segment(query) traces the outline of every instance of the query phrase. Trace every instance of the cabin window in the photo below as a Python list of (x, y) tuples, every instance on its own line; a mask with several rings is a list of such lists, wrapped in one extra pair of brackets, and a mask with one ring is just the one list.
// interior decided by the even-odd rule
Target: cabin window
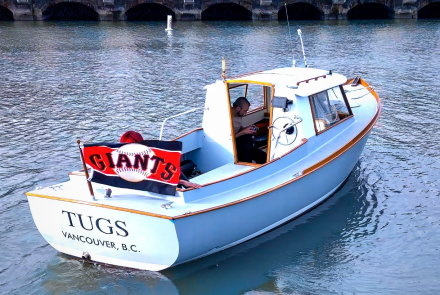
[(271, 87), (261, 85), (253, 84), (237, 84), (229, 86), (229, 95), (232, 104), (238, 97), (244, 97), (250, 102), (250, 106), (248, 112), (251, 113), (266, 108), (267, 97), (271, 97), (270, 96)]
[(338, 86), (327, 90), (310, 96), (310, 100), (315, 124), (315, 129), (318, 134), (334, 125), (340, 121), (352, 116), (352, 113), (346, 98), (342, 91), (340, 86)]

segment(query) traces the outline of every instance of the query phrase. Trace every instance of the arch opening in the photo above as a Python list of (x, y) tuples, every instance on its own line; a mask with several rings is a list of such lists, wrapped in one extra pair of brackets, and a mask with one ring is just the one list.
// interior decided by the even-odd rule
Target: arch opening
[(425, 19), (440, 18), (440, 2), (435, 2), (430, 4), (429, 4), (424, 7), (418, 11), (418, 18), (421, 19)]
[(99, 14), (93, 9), (83, 4), (74, 2), (62, 2), (53, 5), (44, 10), (42, 14), (44, 20), (49, 21), (99, 21)]
[(13, 16), (13, 12), (8, 9), (2, 6), (0, 6), (0, 21), (14, 21)]
[[(319, 9), (311, 4), (307, 3), (300, 2), (298, 3), (287, 4), (287, 13), (290, 20), (320, 20), (324, 19), (324, 12)], [(286, 11), (285, 7), (283, 5), (278, 12), (278, 20), (287, 20)]]
[(349, 20), (374, 19), (394, 19), (394, 11), (390, 8), (385, 5), (379, 3), (367, 2), (369, 3), (364, 3), (356, 6), (348, 11), (347, 18)]
[(175, 17), (175, 13), (172, 10), (165, 6), (160, 4), (154, 3), (143, 3), (130, 8), (125, 14), (125, 19), (128, 21), (167, 21), (167, 15), (172, 15), (174, 21)]
[(202, 21), (225, 20), (235, 20), (233, 21), (242, 20), (252, 20), (252, 12), (242, 6), (238, 4), (232, 3), (219, 3), (211, 6), (202, 12), (201, 17)]

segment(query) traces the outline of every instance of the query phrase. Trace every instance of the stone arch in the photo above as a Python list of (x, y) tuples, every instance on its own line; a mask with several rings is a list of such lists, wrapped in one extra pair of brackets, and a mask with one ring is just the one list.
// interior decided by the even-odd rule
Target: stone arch
[(366, 2), (352, 7), (347, 14), (347, 19), (351, 20), (362, 19), (394, 19), (394, 10), (386, 5), (380, 3), (372, 2)]
[[(297, 2), (293, 3), (287, 4), (287, 13), (290, 20), (320, 20), (324, 19), (324, 12), (318, 7), (312, 4), (305, 2)], [(278, 13), (278, 20), (287, 20), (286, 9), (284, 5), (279, 8)]]
[(162, 4), (149, 2), (141, 3), (140, 4), (134, 5), (128, 9), (125, 13), (125, 20), (130, 21), (167, 21), (167, 15), (172, 15), (174, 21), (175, 19), (175, 12), (170, 8)]
[(421, 19), (440, 18), (440, 2), (438, 1), (435, 2), (427, 3), (418, 10), (417, 16), (420, 20)]
[(99, 21), (99, 15), (97, 11), (93, 7), (83, 3), (77, 2), (60, 2), (52, 5), (46, 6), (42, 11), (43, 20), (50, 21)]
[(231, 2), (225, 2), (219, 3), (211, 2), (206, 4), (204, 8), (202, 7), (201, 19), (204, 21), (211, 20), (252, 20), (252, 5), (249, 3), (237, 2), (239, 3)]
[(12, 11), (5, 7), (0, 5), (0, 21), (14, 21), (13, 15)]

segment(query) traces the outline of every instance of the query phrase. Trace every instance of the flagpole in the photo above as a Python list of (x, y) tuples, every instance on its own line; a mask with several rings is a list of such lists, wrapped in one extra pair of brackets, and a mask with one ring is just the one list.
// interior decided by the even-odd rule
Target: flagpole
[(79, 149), (82, 162), (88, 186), (90, 193), (93, 199), (93, 201), (96, 201), (91, 183), (89, 179), (88, 169), (87, 168), (85, 162), (83, 153), (81, 148), (81, 144), (80, 140), (77, 140), (77, 142)]

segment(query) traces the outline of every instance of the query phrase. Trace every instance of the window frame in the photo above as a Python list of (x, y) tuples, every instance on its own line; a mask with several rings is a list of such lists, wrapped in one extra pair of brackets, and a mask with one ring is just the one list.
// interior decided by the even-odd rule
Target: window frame
[[(259, 164), (243, 162), (238, 161), (238, 157), (237, 153), (236, 142), (233, 126), (232, 116), (231, 109), (232, 103), (229, 90), (237, 87), (245, 85), (246, 95), (248, 88), (248, 84), (261, 85), (263, 88), (264, 105), (251, 110), (247, 112), (245, 116), (269, 108), (269, 122), (272, 122), (273, 115), (273, 111), (272, 100), (274, 96), (275, 90), (275, 85), (271, 83), (255, 81), (245, 80), (226, 80), (225, 83), (227, 95), (227, 99), (229, 112), (229, 117), (231, 132), (231, 136), (233, 145), (234, 159), (234, 164), (244, 165), (256, 167), (259, 167), (270, 162), (270, 153), (267, 153), (266, 163), (264, 164)], [(267, 150), (270, 150), (271, 143), (272, 131), (269, 127), (268, 137), (268, 141)], [(271, 91), (271, 96), (269, 99), (267, 94), (264, 87), (270, 87)], [(230, 88), (230, 84), (242, 84), (237, 86), (233, 85)], [(270, 101), (270, 105), (268, 107), (268, 101)]]
[[(235, 85), (231, 87), (227, 87), (228, 93), (228, 97), (230, 96), (229, 89), (232, 89), (237, 88), (243, 86), (245, 87), (243, 96), (247, 99), (248, 89), (249, 84), (260, 85), (262, 86), (263, 92), (263, 99), (264, 101), (262, 105), (252, 109), (248, 110), (244, 116), (245, 117), (252, 114), (260, 111), (264, 109), (268, 109), (267, 104), (268, 100), (266, 91), (264, 91), (266, 86), (269, 86), (256, 83), (249, 82), (247, 83), (243, 83)], [(234, 82), (228, 82), (228, 84), (237, 84)], [(232, 103), (232, 102), (229, 97), (230, 102)]]
[(347, 120), (353, 117), (353, 113), (349, 103), (342, 85), (338, 85), (341, 92), (343, 100), (348, 111), (349, 115), (345, 118), (341, 119), (334, 124), (320, 131), (318, 131), (315, 120), (317, 119), (315, 113), (314, 102), (312, 101), (312, 97), (320, 93), (329, 91), (337, 86), (315, 93), (309, 96), (309, 102), (312, 115), (314, 128), (316, 135), (319, 135)]

